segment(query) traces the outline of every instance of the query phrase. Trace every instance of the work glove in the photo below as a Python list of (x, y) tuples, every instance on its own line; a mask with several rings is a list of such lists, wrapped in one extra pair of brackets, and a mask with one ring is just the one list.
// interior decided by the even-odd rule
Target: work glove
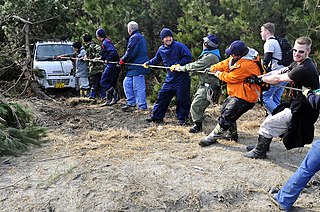
[(310, 90), (310, 89), (303, 86), (302, 87), (302, 93), (305, 97), (309, 97), (307, 95)]
[(180, 65), (179, 64), (175, 64), (171, 66), (170, 69), (171, 72), (176, 71), (180, 68)]
[(216, 71), (214, 65), (212, 65), (209, 70), (211, 71), (209, 72), (215, 72)]
[(119, 65), (121, 66), (125, 65), (125, 62), (121, 59), (120, 58)]
[(210, 68), (206, 68), (204, 71), (205, 74), (208, 74), (210, 72)]
[(177, 67), (181, 67), (180, 66), (179, 64), (175, 64), (171, 66), (170, 67), (170, 71), (175, 71)]
[(218, 79), (218, 75), (222, 72), (219, 71), (215, 71), (217, 72), (214, 72), (214, 77), (215, 75)]
[(143, 65), (142, 65), (145, 69), (149, 68), (149, 65), (147, 63), (143, 63)]
[(263, 80), (262, 82), (262, 79), (254, 75), (249, 77), (248, 77), (243, 81), (250, 84), (255, 84), (259, 85), (262, 84)]

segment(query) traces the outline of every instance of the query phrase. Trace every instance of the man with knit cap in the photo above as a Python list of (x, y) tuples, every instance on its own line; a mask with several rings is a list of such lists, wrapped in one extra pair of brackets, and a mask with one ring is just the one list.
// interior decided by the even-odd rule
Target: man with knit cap
[(104, 29), (100, 28), (96, 31), (96, 38), (102, 42), (101, 49), (101, 60), (105, 61), (105, 65), (104, 63), (105, 68), (100, 81), (101, 88), (102, 98), (106, 99), (105, 103), (100, 106), (110, 106), (114, 104), (116, 104), (119, 99), (119, 98), (118, 94), (116, 90), (116, 86), (119, 75), (120, 69), (117, 65), (116, 63), (108, 63), (109, 61), (112, 62), (119, 62), (119, 56), (117, 51), (115, 47), (111, 41), (106, 37), (106, 33)]
[(214, 64), (218, 63), (221, 57), (218, 47), (219, 40), (215, 35), (211, 34), (203, 38), (203, 44), (202, 46), (203, 50), (199, 57), (197, 61), (190, 63), (183, 66), (179, 66), (173, 65), (173, 71), (188, 71), (192, 72), (193, 71), (197, 72), (202, 71), (203, 73), (199, 75), (199, 83), (198, 88), (194, 96), (191, 106), (190, 114), (194, 125), (189, 131), (191, 133), (197, 133), (202, 131), (202, 123), (204, 119), (204, 113), (205, 109), (209, 106), (212, 101), (213, 96), (216, 92), (219, 87), (219, 79), (211, 74), (205, 73), (205, 69), (210, 67)]
[[(184, 125), (189, 118), (190, 102), (190, 78), (189, 73), (185, 72), (171, 72), (169, 68), (168, 68), (166, 77), (161, 89), (158, 94), (158, 98), (152, 112), (152, 117), (146, 120), (149, 122), (162, 123), (166, 112), (173, 97), (176, 96), (177, 103), (176, 110), (179, 125)], [(163, 43), (159, 48), (155, 56), (150, 60), (143, 64), (146, 69), (150, 65), (154, 65), (158, 64), (162, 62), (166, 67), (171, 67), (173, 65), (180, 65), (182, 66), (190, 62), (191, 62), (192, 57), (191, 53), (185, 44), (173, 40), (173, 34), (171, 30), (167, 28), (163, 28), (160, 33), (160, 37)]]
[(246, 82), (247, 78), (253, 75), (257, 76), (260, 75), (260, 70), (258, 64), (260, 59), (257, 51), (251, 48), (248, 48), (244, 42), (240, 40), (235, 40), (226, 50), (226, 54), (231, 56), (229, 58), (211, 66), (210, 71), (213, 72), (216, 77), (227, 83), (228, 96), (223, 103), (221, 107), (221, 112), (216, 126), (210, 134), (199, 142), (199, 145), (203, 147), (211, 145), (217, 142), (217, 139), (224, 138), (227, 133), (234, 134), (232, 139), (237, 142), (238, 138), (236, 121), (240, 118), (242, 114), (253, 108), (258, 99), (260, 93), (260, 89), (259, 85), (253, 84)]

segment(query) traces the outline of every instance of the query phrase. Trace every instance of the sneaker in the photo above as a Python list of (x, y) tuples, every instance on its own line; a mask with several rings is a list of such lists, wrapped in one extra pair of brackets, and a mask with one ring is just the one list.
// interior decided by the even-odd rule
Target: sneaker
[(268, 193), (271, 201), (282, 211), (288, 211), (284, 209), (277, 200), (276, 197), (276, 196), (279, 191), (280, 190), (276, 188), (272, 188)]
[(149, 118), (145, 120), (148, 122), (158, 123), (162, 123), (165, 122), (161, 119), (160, 119)]
[(125, 112), (132, 112), (137, 109), (136, 108), (135, 106), (128, 105), (126, 105), (122, 107), (121, 110)]

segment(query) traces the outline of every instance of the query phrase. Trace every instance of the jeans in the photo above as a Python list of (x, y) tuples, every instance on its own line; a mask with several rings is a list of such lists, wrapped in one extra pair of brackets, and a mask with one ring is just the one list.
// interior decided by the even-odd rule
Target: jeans
[(308, 152), (302, 163), (301, 163), (299, 167), (296, 171), (289, 179), (276, 195), (276, 199), (282, 208), (289, 210), (292, 206), (296, 200), (303, 189), (315, 173), (320, 170), (320, 140), (315, 140), (311, 148)]
[(285, 89), (279, 86), (286, 86), (287, 82), (281, 82), (281, 83), (274, 85), (270, 85), (270, 86), (269, 90), (263, 92), (263, 102), (265, 106), (270, 113), (280, 104), (282, 95)]
[(146, 86), (145, 79), (144, 75), (140, 75), (136, 76), (126, 76), (123, 82), (124, 91), (127, 99), (127, 105), (134, 106), (137, 104), (138, 108), (143, 109), (147, 109), (146, 92)]

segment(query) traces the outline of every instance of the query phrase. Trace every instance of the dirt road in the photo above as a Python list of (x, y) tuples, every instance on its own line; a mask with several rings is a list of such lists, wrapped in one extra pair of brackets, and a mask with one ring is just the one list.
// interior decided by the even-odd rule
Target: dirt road
[[(52, 102), (43, 101), (36, 99), (27, 99), (23, 102), (34, 111), (40, 125), (48, 128), (49, 134), (48, 141), (39, 148), (33, 147), (20, 157), (0, 157), (1, 166), (0, 199), (0, 211), (197, 211), (277, 211), (277, 207), (268, 198), (268, 190), (272, 187), (283, 184), (298, 167), (310, 146), (304, 148), (287, 151), (279, 139), (275, 139), (266, 160), (254, 160), (243, 157), (246, 145), (256, 143), (258, 127), (264, 118), (264, 111), (258, 106), (243, 116), (238, 122), (240, 141), (236, 143), (232, 141), (222, 140), (210, 147), (202, 148), (197, 142), (214, 128), (219, 110), (219, 106), (212, 106), (206, 111), (205, 132), (198, 134), (187, 133), (190, 126), (177, 126), (174, 109), (168, 111), (164, 125), (151, 124), (144, 121), (151, 115), (151, 110), (142, 112), (125, 113), (121, 111), (122, 102), (112, 107), (101, 108), (97, 104), (83, 103), (68, 99)], [(320, 195), (319, 188), (320, 176), (316, 175), (309, 186), (303, 192), (296, 203), (293, 211), (320, 211)], [(319, 125), (315, 136), (320, 137)]]

